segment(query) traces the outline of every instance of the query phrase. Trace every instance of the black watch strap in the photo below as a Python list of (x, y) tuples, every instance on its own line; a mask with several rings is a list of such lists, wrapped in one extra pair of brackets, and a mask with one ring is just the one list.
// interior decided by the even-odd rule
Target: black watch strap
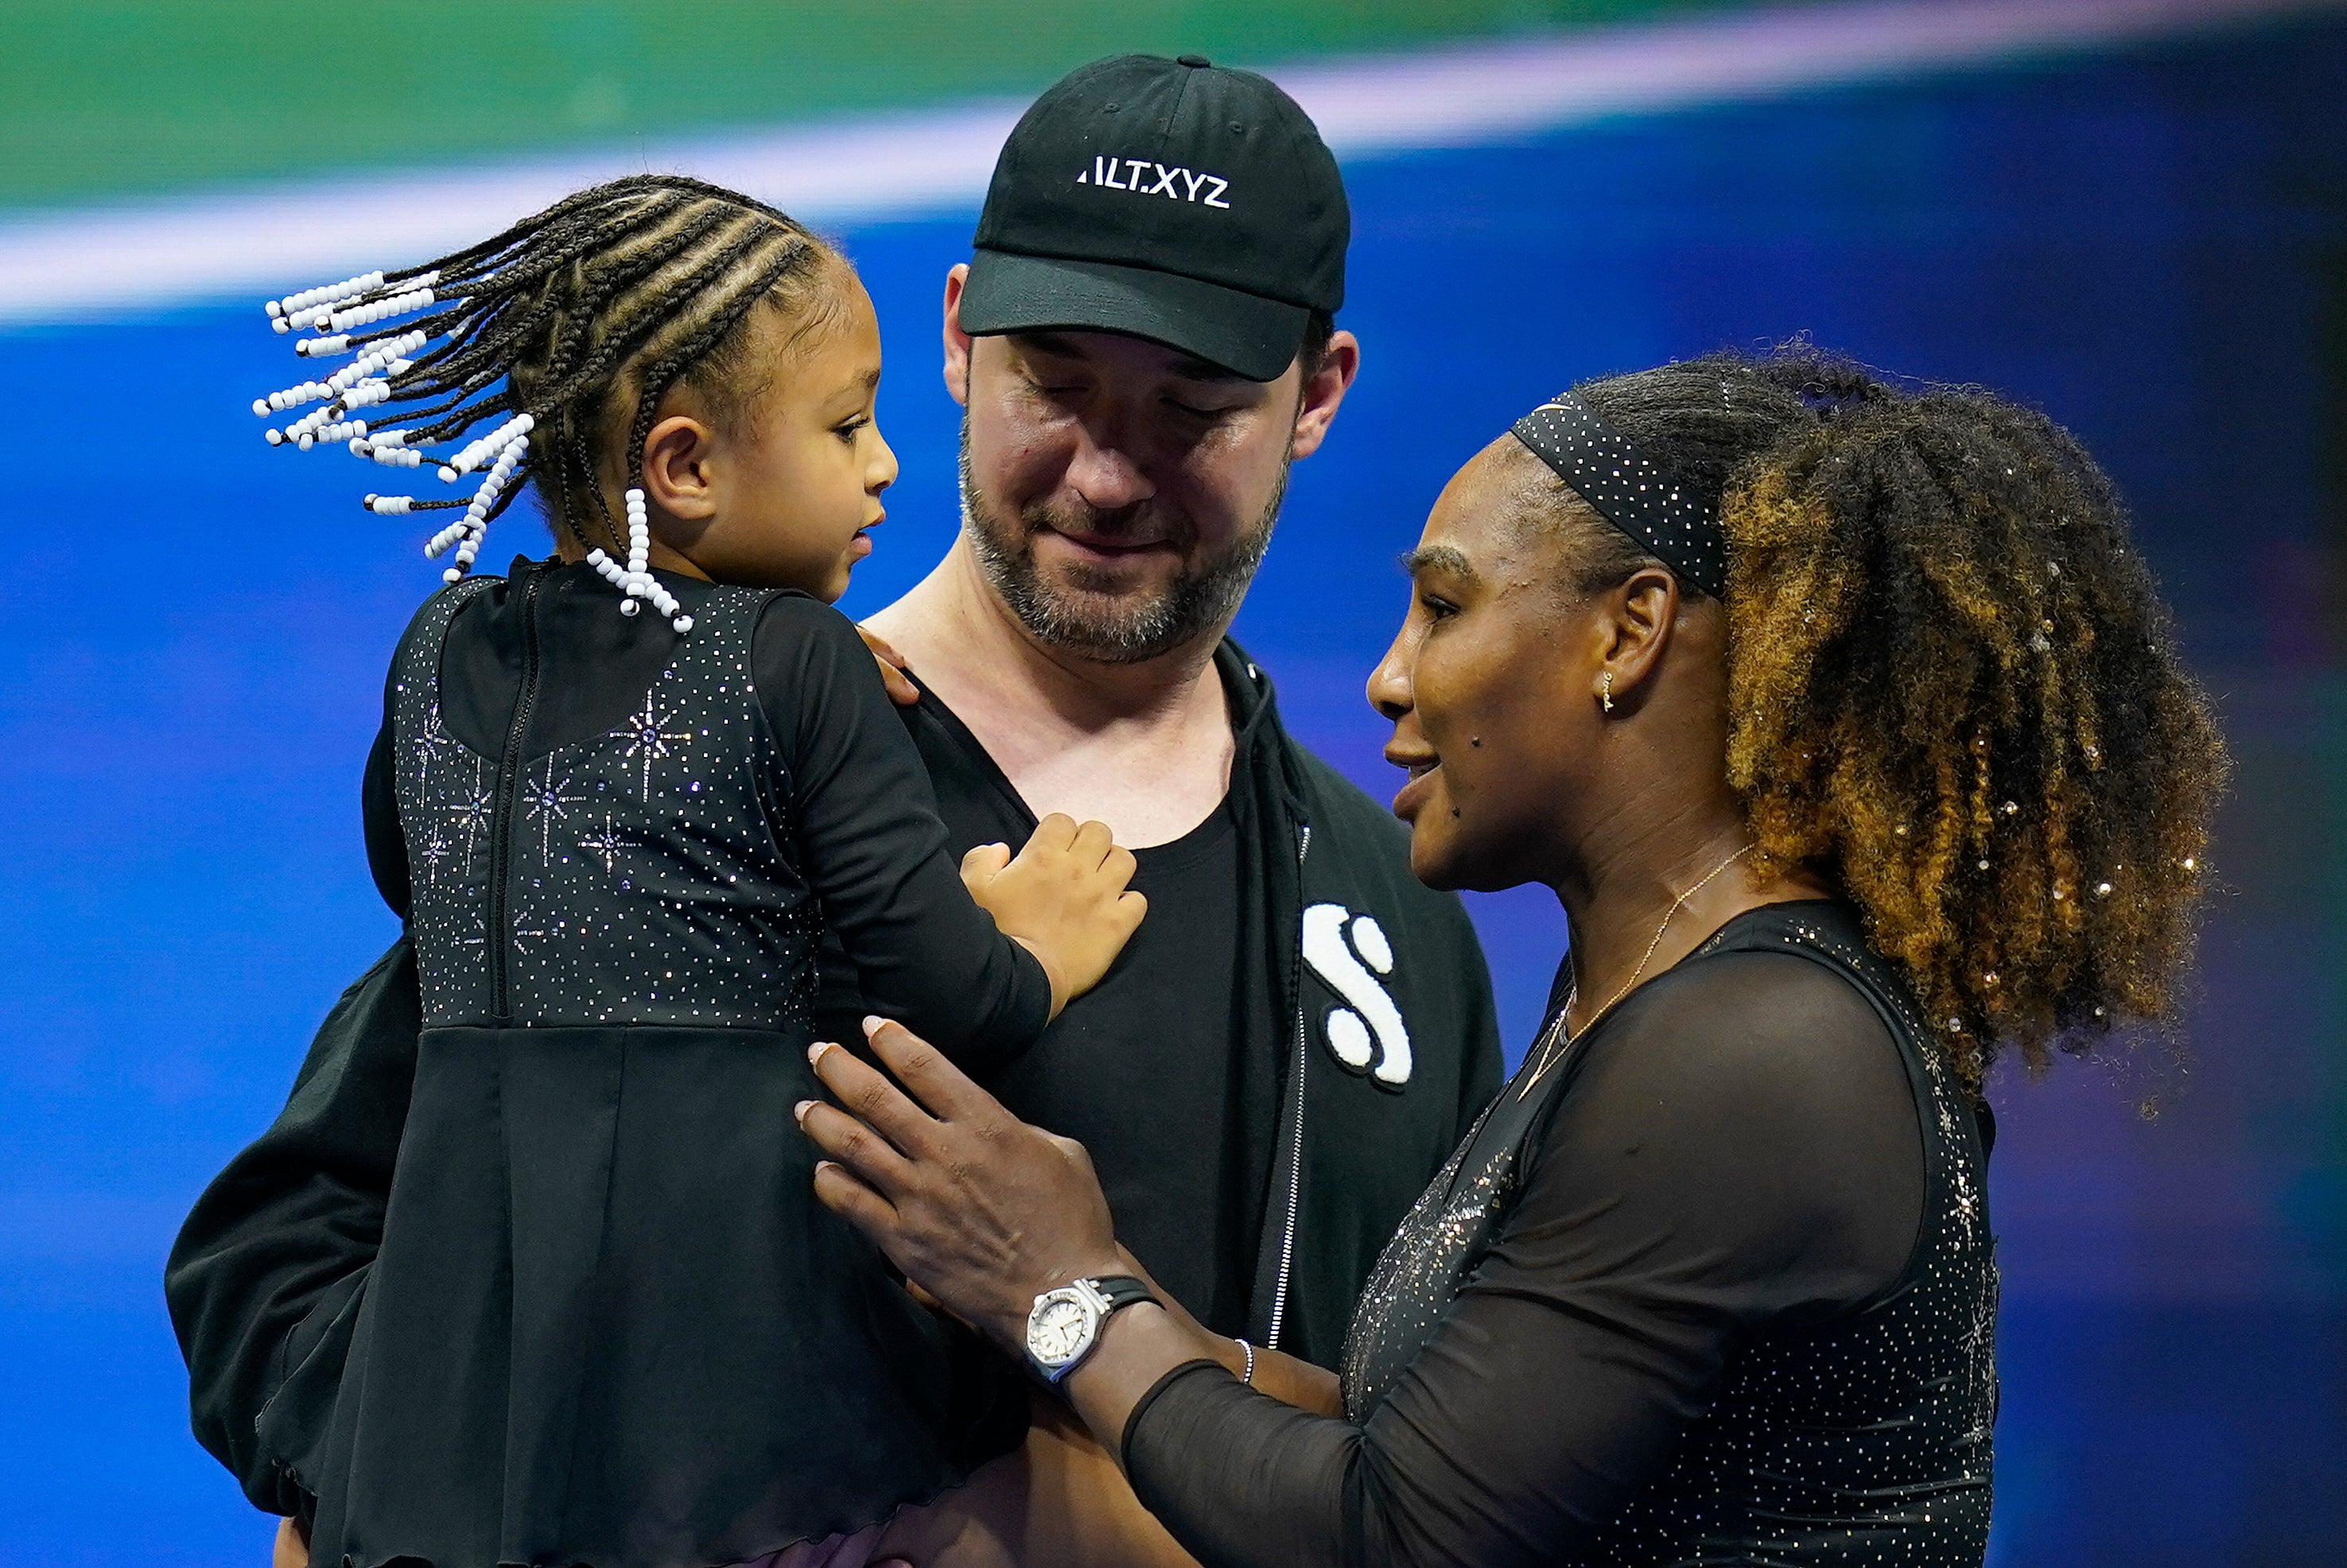
[(1137, 1277), (1126, 1276), (1098, 1276), (1091, 1282), (1106, 1302), (1111, 1314), (1123, 1307), (1144, 1302), (1158, 1304), (1158, 1299), (1146, 1284)]

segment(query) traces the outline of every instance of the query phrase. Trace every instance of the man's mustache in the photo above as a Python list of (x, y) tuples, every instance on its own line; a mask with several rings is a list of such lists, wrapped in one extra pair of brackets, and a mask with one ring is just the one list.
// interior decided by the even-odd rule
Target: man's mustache
[(1087, 507), (1077, 510), (1040, 504), (1023, 509), (1020, 520), (1029, 538), (1045, 528), (1066, 535), (1096, 538), (1123, 545), (1166, 544), (1187, 555), (1194, 540), (1194, 532), (1180, 519), (1164, 514), (1149, 501), (1107, 510)]

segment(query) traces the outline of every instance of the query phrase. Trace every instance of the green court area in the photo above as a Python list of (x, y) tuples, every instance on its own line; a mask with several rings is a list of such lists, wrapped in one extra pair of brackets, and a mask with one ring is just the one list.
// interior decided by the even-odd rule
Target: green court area
[(1119, 51), (1202, 52), (1226, 63), (1270, 64), (1326, 53), (1409, 50), (1439, 40), (1542, 34), (1676, 13), (1737, 8), (1727, 0), (417, 0), (334, 7), (270, 0), (0, 0), (0, 208), (51, 205), (308, 170), (443, 162), (589, 142), (607, 143), (1036, 88), (1081, 60)]

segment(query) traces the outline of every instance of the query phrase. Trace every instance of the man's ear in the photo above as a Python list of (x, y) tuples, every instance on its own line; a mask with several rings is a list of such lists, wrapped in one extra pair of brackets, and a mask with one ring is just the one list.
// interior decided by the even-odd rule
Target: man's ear
[(1302, 387), (1291, 445), (1292, 458), (1308, 457), (1317, 449), (1359, 369), (1360, 349), (1356, 335), (1341, 329), (1332, 334), (1317, 370)]
[(960, 328), (958, 307), (969, 272), (968, 263), (958, 263), (950, 269), (946, 282), (942, 312), (943, 375), (946, 389), (957, 404), (968, 407), (972, 337)]
[(647, 435), (643, 455), (643, 483), (648, 501), (656, 517), (672, 520), (687, 537), (668, 542), (680, 548), (690, 545), (714, 518), (719, 507), (716, 437), (708, 426), (689, 415), (674, 415), (657, 422)]

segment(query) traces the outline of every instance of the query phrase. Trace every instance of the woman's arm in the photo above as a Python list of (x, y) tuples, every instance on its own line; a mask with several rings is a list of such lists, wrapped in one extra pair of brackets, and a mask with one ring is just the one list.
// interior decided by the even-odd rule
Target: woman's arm
[[(1113, 1315), (1094, 1352), (1061, 1386), (1104, 1444), (1122, 1454), (1137, 1493), (1185, 1548), (1208, 1564), (1535, 1564), (1584, 1544), (1708, 1405), (1727, 1354), (1741, 1336), (1789, 1315), (1828, 1317), (1890, 1282), (1902, 1267), (1921, 1215), (1921, 1140), (1904, 1073), (1878, 1021), (1840, 981), (1827, 979), (1824, 1007), (1759, 1009), (1740, 990), (1729, 1007), (1648, 1008), (1645, 1029), (1617, 1031), (1604, 1058), (1586, 1062), (1491, 1255), (1386, 1399), (1362, 1427), (1280, 1404), (1240, 1385), (1218, 1347), (1166, 1312), (1143, 1305)], [(815, 1106), (803, 1123), (835, 1163), (818, 1167), (817, 1192), (946, 1304), (1015, 1349), (1033, 1295), (1082, 1276), (1127, 1271), (1080, 1149), (1019, 1123), (917, 1041), (884, 1029), (875, 1048), (922, 1105), (842, 1051), (825, 1051), (817, 1071), (858, 1119)]]

